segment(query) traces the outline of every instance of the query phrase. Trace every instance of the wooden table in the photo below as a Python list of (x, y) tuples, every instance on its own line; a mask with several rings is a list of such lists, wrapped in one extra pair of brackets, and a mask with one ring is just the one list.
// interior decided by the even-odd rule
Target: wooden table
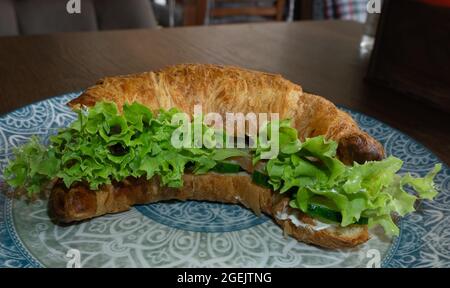
[(331, 21), (326, 22), (272, 23), (263, 24), (178, 28), (172, 29), (74, 33), (38, 36), (0, 38), (0, 114), (7, 112), (30, 103), (66, 92), (80, 90), (92, 84), (102, 76), (140, 72), (160, 68), (166, 65), (187, 62), (230, 64), (282, 74), (287, 78), (302, 85), (303, 89), (323, 96), (336, 103), (374, 117), (408, 134), (431, 149), (446, 163), (450, 163), (450, 116), (409, 98), (382, 88), (371, 86), (363, 81), (366, 72), (368, 59), (360, 55), (359, 42), (362, 32), (362, 25), (352, 22)]

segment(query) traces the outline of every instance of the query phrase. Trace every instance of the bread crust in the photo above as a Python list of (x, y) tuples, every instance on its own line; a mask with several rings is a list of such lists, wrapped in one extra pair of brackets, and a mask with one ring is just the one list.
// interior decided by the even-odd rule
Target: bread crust
[(142, 178), (136, 179), (130, 178), (123, 182), (110, 185), (104, 185), (98, 190), (94, 191), (89, 189), (87, 185), (80, 183), (73, 185), (69, 190), (61, 183), (56, 184), (51, 193), (49, 201), (49, 206), (51, 213), (55, 220), (65, 223), (84, 220), (110, 213), (115, 213), (129, 210), (133, 205), (153, 203), (166, 200), (189, 200), (208, 201), (242, 205), (250, 209), (258, 215), (262, 213), (271, 216), (278, 225), (289, 235), (300, 241), (328, 248), (338, 248), (353, 247), (368, 240), (367, 225), (354, 225), (350, 227), (343, 227), (333, 226), (329, 228), (320, 230), (315, 229), (316, 221), (305, 214), (297, 211), (298, 218), (305, 225), (297, 226), (290, 220), (277, 218), (278, 214), (282, 212), (295, 213), (288, 206), (289, 199), (253, 183), (250, 176), (245, 173), (226, 175), (214, 173), (208, 173), (201, 175), (187, 174), (183, 176), (184, 183), (183, 187), (175, 189), (161, 186), (157, 176), (149, 180)]
[[(156, 112), (161, 108), (166, 109), (175, 107), (191, 115), (196, 104), (201, 104), (203, 113), (213, 112), (220, 113), (224, 117), (227, 112), (242, 113), (279, 113), (280, 118), (290, 118), (301, 139), (321, 135), (338, 142), (337, 156), (346, 164), (351, 164), (355, 161), (360, 163), (372, 160), (381, 160), (384, 156), (384, 150), (378, 142), (360, 129), (352, 118), (329, 101), (319, 96), (303, 92), (302, 88), (278, 75), (234, 67), (203, 64), (184, 64), (167, 67), (159, 71), (105, 78), (86, 90), (81, 96), (71, 101), (68, 105), (75, 109), (84, 106), (92, 106), (99, 101), (111, 101), (116, 103), (120, 111), (125, 103), (139, 102)], [(300, 241), (328, 248), (353, 247), (369, 240), (367, 225), (354, 225), (347, 227), (334, 227), (320, 230), (314, 229), (317, 223), (305, 214), (296, 212), (304, 225), (296, 226), (291, 220), (276, 218), (277, 212), (286, 211), (294, 213), (288, 206), (289, 199), (253, 183), (248, 175), (224, 175), (213, 173), (202, 175), (187, 174), (183, 176), (184, 186), (178, 189), (161, 187), (158, 177), (150, 179), (130, 179), (110, 185), (103, 185), (99, 190), (93, 191), (84, 183), (77, 183), (68, 189), (61, 183), (54, 186), (49, 201), (50, 211), (58, 221), (65, 222), (79, 221), (106, 214), (125, 211), (134, 205), (174, 199), (179, 200), (196, 200), (240, 204), (254, 211), (257, 215), (264, 213), (273, 217), (275, 222), (282, 227), (285, 232)]]
[(359, 163), (375, 160), (381, 160), (384, 156), (384, 151), (382, 145), (366, 133), (361, 130), (353, 119), (345, 112), (337, 108), (334, 104), (322, 97), (304, 92), (300, 86), (285, 79), (280, 75), (244, 69), (238, 67), (203, 64), (182, 64), (167, 67), (158, 71), (104, 78), (88, 89), (79, 97), (69, 102), (69, 106), (76, 108), (83, 106), (93, 106), (96, 102), (104, 100), (115, 102), (120, 110), (125, 103), (139, 102), (156, 112), (161, 108), (167, 109), (176, 107), (192, 116), (195, 104), (201, 104), (203, 113), (215, 112), (224, 117), (227, 112), (242, 113), (278, 113), (281, 119), (288, 118), (292, 119), (293, 126), (298, 130), (300, 139), (321, 135), (338, 142), (338, 156), (345, 164), (351, 164), (355, 161)]

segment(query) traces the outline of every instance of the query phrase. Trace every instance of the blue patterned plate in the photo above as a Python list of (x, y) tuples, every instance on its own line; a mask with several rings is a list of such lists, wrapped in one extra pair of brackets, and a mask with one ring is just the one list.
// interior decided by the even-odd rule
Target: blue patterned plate
[[(401, 232), (399, 237), (388, 238), (376, 229), (371, 232), (372, 238), (358, 248), (334, 251), (329, 251), (301, 243), (289, 237), (284, 237), (281, 229), (265, 216), (258, 217), (240, 206), (191, 201), (153, 204), (136, 207), (128, 212), (105, 216), (66, 227), (56, 226), (49, 220), (45, 201), (38, 201), (30, 204), (22, 200), (11, 199), (3, 194), (9, 190), (1, 181), (0, 206), (0, 267), (65, 267), (79, 264), (84, 267), (289, 267), (360, 267), (377, 266), (377, 262), (386, 267), (450, 267), (450, 169), (445, 165), (435, 180), (441, 192), (435, 201), (423, 201), (416, 212), (402, 219), (399, 224)], [(24, 143), (33, 135), (46, 138), (60, 127), (65, 127), (77, 117), (64, 105), (71, 99), (77, 97), (79, 93), (71, 93), (34, 104), (0, 117), (0, 172), (4, 168), (11, 154), (12, 148)], [(397, 156), (406, 162), (402, 171), (424, 176), (439, 160), (431, 152), (407, 136), (374, 119), (349, 110), (361, 127), (384, 144), (387, 154)]]

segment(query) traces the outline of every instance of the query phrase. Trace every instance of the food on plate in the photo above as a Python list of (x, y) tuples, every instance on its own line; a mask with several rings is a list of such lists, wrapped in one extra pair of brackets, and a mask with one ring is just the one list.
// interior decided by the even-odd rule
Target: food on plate
[(159, 71), (132, 75), (105, 78), (101, 80), (94, 86), (88, 89), (79, 97), (68, 103), (72, 107), (91, 106), (100, 101), (110, 101), (116, 103), (120, 112), (125, 103), (139, 102), (153, 111), (175, 107), (192, 116), (195, 104), (201, 104), (204, 113), (215, 112), (224, 115), (230, 112), (246, 114), (250, 112), (257, 113), (279, 113), (279, 119), (292, 119), (292, 125), (298, 132), (300, 140), (310, 137), (322, 135), (339, 143), (337, 154), (345, 164), (351, 164), (355, 161), (360, 163), (371, 160), (380, 160), (384, 157), (383, 147), (365, 132), (361, 131), (353, 119), (346, 113), (337, 108), (334, 104), (324, 98), (303, 92), (301, 87), (283, 78), (282, 76), (234, 67), (199, 64), (182, 64), (168, 67)]
[[(413, 211), (416, 199), (432, 199), (437, 193), (432, 180), (441, 168), (439, 164), (423, 178), (397, 174), (403, 164), (401, 160), (391, 156), (385, 159), (382, 146), (357, 126), (350, 116), (319, 96), (304, 93), (300, 87), (276, 75), (230, 67), (194, 64), (169, 67), (160, 71), (127, 76), (105, 78), (68, 104), (78, 112), (78, 119), (68, 127), (51, 136), (48, 145), (44, 145), (35, 137), (28, 143), (16, 149), (15, 156), (5, 170), (4, 175), (7, 182), (33, 198), (50, 186), (49, 205), (51, 215), (59, 222), (73, 222), (130, 209), (133, 205), (151, 203), (166, 200), (194, 200), (241, 204), (258, 214), (264, 213), (273, 217), (274, 221), (288, 234), (301, 241), (328, 248), (352, 247), (369, 240), (368, 228), (380, 224), (388, 235), (398, 235), (399, 230), (394, 221), (395, 214), (402, 216)], [(247, 135), (251, 140), (243, 147), (222, 148), (214, 145), (227, 139), (237, 140), (230, 129), (209, 126), (193, 117), (174, 123), (174, 116), (184, 112), (192, 117), (195, 104), (201, 104), (204, 112), (217, 112), (225, 118), (228, 113), (280, 113), (280, 119), (272, 120), (258, 127), (256, 135)], [(202, 145), (174, 146), (172, 136), (187, 124), (190, 130), (201, 132)], [(265, 159), (264, 154), (275, 147), (279, 153)], [(260, 135), (267, 135), (267, 144), (261, 141)], [(406, 192), (410, 187), (416, 191), (415, 195)], [(275, 126), (278, 134), (270, 133)], [(183, 140), (194, 140), (183, 135)]]

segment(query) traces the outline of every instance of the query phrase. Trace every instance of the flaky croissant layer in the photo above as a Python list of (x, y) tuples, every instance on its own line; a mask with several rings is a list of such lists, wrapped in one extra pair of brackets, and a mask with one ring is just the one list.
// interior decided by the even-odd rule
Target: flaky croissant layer
[(324, 229), (317, 229), (318, 222), (305, 214), (297, 211), (295, 216), (302, 225), (297, 225), (289, 219), (280, 217), (281, 214), (295, 215), (293, 209), (289, 207), (289, 197), (281, 195), (269, 189), (261, 187), (253, 183), (250, 176), (245, 173), (237, 174), (226, 174), (209, 173), (202, 175), (184, 174), (183, 179), (184, 185), (180, 188), (161, 187), (159, 179), (155, 177), (149, 180), (142, 178), (137, 179), (131, 178), (125, 181), (111, 185), (104, 185), (98, 190), (94, 191), (84, 184), (73, 185), (69, 190), (62, 183), (58, 183), (52, 190), (49, 201), (49, 207), (53, 218), (60, 222), (71, 222), (84, 220), (110, 213), (114, 213), (126, 211), (136, 204), (145, 204), (168, 200), (188, 200), (209, 201), (232, 204), (240, 204), (250, 209), (258, 215), (264, 213), (269, 216), (289, 235), (300, 241), (328, 248), (336, 248), (353, 247), (365, 242), (369, 239), (367, 225), (352, 225), (344, 228), (337, 225), (331, 226)]
[[(139, 102), (156, 112), (160, 109), (178, 108), (192, 116), (195, 105), (201, 105), (203, 113), (216, 112), (226, 119), (226, 113), (278, 113), (280, 119), (291, 118), (293, 127), (298, 131), (300, 140), (321, 135), (338, 142), (338, 157), (346, 164), (382, 159), (384, 155), (382, 146), (365, 132), (361, 131), (353, 119), (324, 98), (303, 92), (301, 87), (277, 75), (225, 66), (197, 64), (187, 64), (168, 67), (159, 71), (123, 76), (104, 78), (77, 98), (69, 103), (70, 107), (92, 106), (101, 101), (114, 101), (120, 110), (127, 103)], [(161, 187), (158, 178), (146, 179), (131, 179), (110, 185), (103, 185), (97, 190), (90, 190), (86, 183), (78, 183), (68, 188), (61, 183), (53, 187), (49, 202), (50, 210), (57, 221), (66, 222), (79, 221), (106, 214), (125, 211), (137, 204), (152, 203), (170, 199), (212, 201), (226, 203), (239, 203), (251, 209), (257, 214), (264, 213), (273, 217), (274, 221), (288, 234), (301, 241), (329, 248), (353, 247), (369, 240), (367, 225), (353, 225), (346, 227), (334, 226), (319, 230), (316, 220), (301, 212), (292, 210), (289, 206), (289, 198), (253, 183), (249, 175), (221, 175), (214, 172), (203, 175), (184, 174), (183, 178), (184, 184), (182, 188)], [(293, 211), (296, 217), (294, 222), (288, 219)]]
[(224, 117), (226, 113), (279, 113), (280, 119), (290, 118), (298, 132), (301, 140), (319, 135), (323, 135), (338, 142), (338, 156), (345, 164), (351, 164), (355, 161), (361, 163), (372, 160), (381, 160), (384, 156), (383, 147), (373, 138), (361, 130), (350, 116), (322, 97), (303, 92), (301, 87), (277, 75), (234, 67), (203, 64), (182, 64), (168, 67), (158, 71), (124, 76), (108, 77), (101, 80), (94, 86), (89, 88), (79, 97), (69, 103), (70, 107), (91, 106), (100, 101), (111, 101), (116, 103), (120, 109), (125, 103), (138, 102), (157, 112), (160, 108), (167, 109), (175, 107), (189, 114), (194, 114), (194, 105), (201, 105), (204, 113), (215, 112)]

